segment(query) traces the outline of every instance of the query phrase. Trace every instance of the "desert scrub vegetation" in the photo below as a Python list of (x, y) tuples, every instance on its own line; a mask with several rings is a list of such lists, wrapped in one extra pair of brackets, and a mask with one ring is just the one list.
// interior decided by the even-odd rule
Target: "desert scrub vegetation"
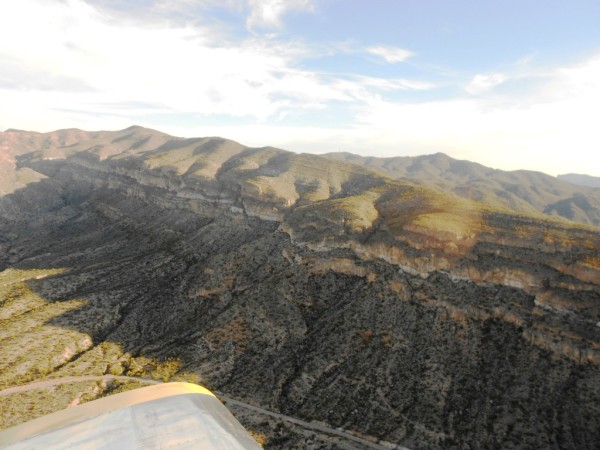
[(382, 194), (377, 204), (384, 226), (394, 235), (402, 234), (409, 227), (415, 230), (440, 235), (448, 235), (448, 238), (457, 239), (471, 239), (487, 227), (482, 215), (483, 205), (473, 201), (460, 198), (452, 194), (444, 194), (429, 188), (403, 183), (395, 183), (393, 188)]
[(287, 206), (291, 206), (299, 197), (292, 177), (285, 173), (277, 176), (259, 176), (246, 180), (244, 185), (247, 191), (256, 195), (262, 199)]
[[(9, 336), (2, 340), (2, 360), (0, 364), (0, 387), (7, 387), (18, 382), (19, 384), (44, 377), (61, 367), (76, 355), (90, 347), (92, 342), (89, 336), (75, 330), (66, 329), (62, 327), (45, 324), (45, 318), (55, 317), (71, 308), (80, 307), (79, 303), (70, 302), (70, 304), (61, 304), (62, 308), (46, 308), (24, 324), (22, 320), (18, 322), (2, 321), (0, 325)], [(21, 331), (20, 324), (25, 329)]]
[(380, 215), (375, 205), (380, 194), (375, 189), (358, 195), (324, 200), (311, 204), (299, 207), (295, 209), (289, 219), (290, 224), (295, 227), (299, 226), (303, 231), (316, 230), (329, 230), (324, 235), (331, 237), (340, 235), (344, 233), (360, 233), (372, 228)]
[(69, 361), (49, 375), (54, 378), (69, 376), (94, 375), (94, 376), (107, 375), (122, 375), (124, 371), (122, 362), (128, 360), (121, 345), (110, 341), (105, 341), (93, 346), (86, 351), (79, 354), (77, 358)]
[(28, 280), (39, 280), (53, 275), (57, 275), (63, 273), (65, 269), (33, 269), (25, 270), (10, 268), (0, 272), (0, 306), (4, 307), (6, 303), (32, 293), (32, 290), (27, 283)]
[(39, 296), (31, 286), (32, 280), (37, 280), (62, 273), (63, 269), (39, 270), (21, 270), (9, 269), (0, 273), (0, 338), (2, 353), (0, 360), (0, 388), (16, 384), (20, 384), (46, 376), (92, 345), (90, 336), (74, 329), (62, 326), (60, 318), (70, 312), (84, 307), (87, 303), (84, 299), (49, 302)]
[(151, 356), (134, 356), (124, 351), (122, 345), (112, 342), (106, 341), (100, 343), (82, 355), (74, 361), (68, 363), (49, 376), (53, 378), (68, 376), (92, 375), (99, 376), (103, 375), (126, 376), (152, 379), (164, 382), (173, 381), (184, 381), (198, 384), (201, 380), (197, 374), (183, 370), (180, 358), (166, 357), (162, 358)]
[(600, 270), (600, 257), (586, 257), (583, 261), (583, 265), (587, 266), (591, 268)]
[(240, 354), (245, 352), (251, 336), (248, 325), (244, 319), (236, 319), (228, 322), (219, 327), (215, 328), (208, 333), (205, 338), (210, 348), (214, 351), (220, 351), (229, 343), (231, 343), (236, 353)]
[(267, 435), (264, 433), (254, 430), (250, 429), (248, 430), (247, 430), (251, 437), (262, 447), (267, 443), (268, 439)]
[[(135, 377), (146, 377), (165, 382), (174, 381), (184, 381), (197, 382), (197, 379), (194, 379), (193, 374), (179, 374), (182, 364), (180, 359), (171, 357), (161, 358), (141, 356), (129, 359), (127, 370), (124, 375)], [(177, 378), (176, 375), (182, 375)]]
[(378, 211), (375, 206), (375, 202), (379, 197), (379, 192), (367, 191), (360, 195), (353, 196), (330, 200), (323, 205), (325, 208), (335, 219), (343, 221), (346, 228), (353, 232), (360, 232), (373, 226), (379, 215)]

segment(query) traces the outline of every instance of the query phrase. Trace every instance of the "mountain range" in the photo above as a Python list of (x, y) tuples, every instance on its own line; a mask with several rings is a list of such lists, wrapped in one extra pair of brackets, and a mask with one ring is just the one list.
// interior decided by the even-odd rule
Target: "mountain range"
[(559, 180), (560, 179), (579, 186), (585, 186), (595, 188), (600, 188), (600, 177), (595, 177), (587, 175), (579, 174), (574, 174), (570, 174), (558, 175)]
[[(193, 380), (238, 399), (280, 413), (341, 428), (387, 448), (595, 448), (600, 439), (600, 221), (598, 191), (535, 172), (502, 172), (440, 154), (413, 158), (374, 159), (345, 154), (301, 155), (271, 147), (251, 148), (223, 138), (179, 138), (138, 126), (115, 132), (71, 130), (41, 133), (12, 130), (0, 134), (0, 295), (0, 388), (48, 377), (107, 374)], [(247, 427), (266, 436), (266, 448), (353, 448), (347, 444), (249, 415), (241, 419)], [(40, 414), (58, 404), (9, 397), (0, 424), (17, 423), (33, 410)], [(103, 395), (107, 386), (82, 386), (78, 392), (65, 394), (65, 405)]]
[(461, 197), (470, 199), (500, 208), (509, 209), (528, 214), (540, 213), (562, 217), (573, 221), (600, 226), (600, 185), (600, 180), (594, 177), (572, 174), (555, 177), (539, 172), (522, 170), (509, 172), (490, 168), (474, 162), (453, 159), (442, 153), (413, 157), (397, 157), (387, 158), (365, 157), (347, 153), (330, 153), (322, 156), (335, 160), (349, 162), (374, 169), (392, 178), (418, 184), (435, 187), (446, 192), (451, 192)]

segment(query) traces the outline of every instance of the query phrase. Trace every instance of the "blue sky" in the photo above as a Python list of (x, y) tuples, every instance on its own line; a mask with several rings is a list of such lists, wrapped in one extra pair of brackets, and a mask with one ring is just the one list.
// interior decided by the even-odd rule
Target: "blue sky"
[(315, 152), (344, 151), (376, 156), (414, 155), (441, 151), (460, 159), (469, 159), (495, 168), (540, 170), (552, 174), (575, 172), (600, 176), (600, 33), (600, 2), (580, 0), (567, 1), (365, 0), (23, 0), (0, 3), (0, 129), (15, 128), (43, 131), (73, 127), (85, 129), (122, 129), (134, 123), (181, 136), (224, 136), (252, 146), (272, 145), (295, 151)]

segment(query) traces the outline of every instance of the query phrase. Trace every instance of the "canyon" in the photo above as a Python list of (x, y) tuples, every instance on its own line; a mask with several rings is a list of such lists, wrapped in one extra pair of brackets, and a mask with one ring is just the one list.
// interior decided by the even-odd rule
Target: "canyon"
[[(115, 132), (71, 130), (43, 133), (11, 130), (1, 133), (0, 262), (0, 389), (52, 377), (107, 375), (191, 380), (257, 407), (341, 429), (390, 448), (596, 448), (600, 439), (600, 229), (596, 225), (597, 210), (591, 208), (580, 223), (562, 217), (461, 196), (442, 186), (416, 184), (345, 158), (292, 153), (270, 147), (252, 148), (221, 138), (178, 138), (138, 126)], [(273, 427), (258, 416), (245, 415), (240, 421), (266, 435), (266, 448), (306, 448), (312, 438)], [(12, 413), (1, 418), (6, 427), (21, 419)]]

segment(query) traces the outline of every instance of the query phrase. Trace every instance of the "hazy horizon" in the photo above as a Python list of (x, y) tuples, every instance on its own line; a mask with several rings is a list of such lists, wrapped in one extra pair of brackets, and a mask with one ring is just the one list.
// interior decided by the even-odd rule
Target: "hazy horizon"
[(118, 130), (136, 124), (179, 136), (221, 136), (249, 146), (274, 146), (301, 153), (349, 152), (365, 156), (413, 156), (440, 152), (502, 170), (534, 170), (554, 175), (572, 173), (600, 176), (600, 137), (594, 120), (600, 115), (600, 3), (589, 0), (543, 5), (533, 1), (492, 4), (381, 1), (371, 5), (357, 0), (140, 0), (134, 1), (24, 0), (0, 6), (4, 22), (0, 38), (0, 129), (13, 128), (44, 132), (67, 128)]
[[(570, 175), (588, 178), (595, 180), (600, 178), (600, 177), (585, 173), (563, 172), (555, 174), (551, 174), (538, 169), (525, 169), (521, 168), (511, 169), (504, 169), (487, 165), (475, 160), (471, 160), (463, 158), (456, 158), (445, 152), (415, 153), (409, 153), (396, 155), (392, 154), (384, 156), (372, 155), (362, 155), (358, 152), (346, 151), (334, 151), (326, 150), (319, 152), (303, 151), (296, 151), (281, 147), (274, 146), (267, 144), (255, 147), (275, 147), (285, 151), (289, 151), (295, 153), (303, 153), (321, 155), (332, 153), (346, 153), (361, 157), (390, 158), (400, 157), (401, 158), (411, 158), (431, 156), (438, 154), (442, 154), (459, 161), (466, 161), (482, 165), (491, 169), (497, 170), (512, 171), (525, 171), (540, 172), (555, 177), (569, 176)], [(46, 133), (50, 133), (60, 131), (72, 129), (89, 132), (116, 132), (123, 131), (129, 128), (138, 127), (149, 129), (160, 132), (165, 131), (135, 124), (120, 130), (84, 130), (76, 127), (64, 128), (46, 131), (28, 130), (24, 129), (10, 128), (5, 129), (4, 132)], [(173, 137), (186, 139), (203, 138), (217, 138), (231, 140), (248, 147), (254, 147), (243, 142), (228, 138), (227, 136), (212, 136), (172, 135)]]

